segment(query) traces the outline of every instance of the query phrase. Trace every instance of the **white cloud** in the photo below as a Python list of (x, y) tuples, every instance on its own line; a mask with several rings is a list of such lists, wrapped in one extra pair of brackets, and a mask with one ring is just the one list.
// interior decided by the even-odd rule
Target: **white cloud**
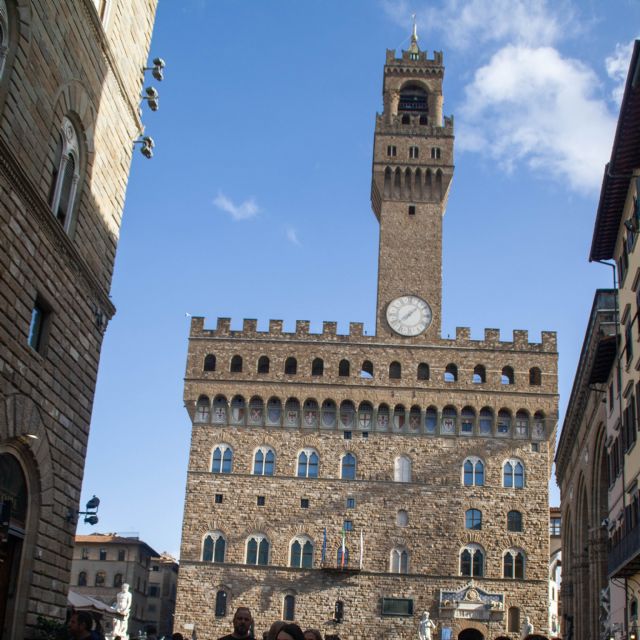
[(261, 211), (253, 197), (251, 197), (239, 204), (234, 203), (219, 190), (217, 197), (213, 200), (213, 204), (222, 211), (229, 213), (234, 220), (245, 220), (255, 216)]
[(628, 70), (631, 56), (633, 50), (634, 40), (626, 44), (617, 43), (614, 52), (605, 59), (605, 66), (607, 74), (615, 83), (614, 89), (612, 91), (612, 99), (619, 105), (622, 100)]
[(600, 84), (594, 72), (579, 61), (564, 58), (552, 47), (533, 48), (511, 45), (498, 50), (486, 65), (477, 70), (472, 81), (466, 88), (465, 102), (459, 112), (461, 126), (457, 127), (458, 146), (463, 150), (481, 153), (495, 160), (508, 170), (524, 162), (531, 168), (569, 184), (575, 190), (597, 191), (601, 182), (603, 168), (609, 156), (616, 119), (608, 110), (605, 101), (596, 96)]
[(286, 230), (286, 236), (289, 241), (293, 244), (297, 246), (301, 246), (301, 243), (298, 238), (296, 230), (292, 227), (287, 227)]
[(575, 13), (567, 0), (561, 0), (551, 3), (546, 0), (449, 0), (437, 5), (431, 3), (423, 8), (414, 9), (406, 0), (382, 0), (382, 6), (388, 16), (409, 33), (412, 13), (417, 13), (418, 34), (423, 33), (422, 48), (426, 48), (426, 34), (439, 32), (439, 40), (451, 48), (464, 49), (492, 42), (498, 43), (515, 42), (525, 45), (536, 46), (551, 44), (579, 30), (579, 23), (575, 18)]

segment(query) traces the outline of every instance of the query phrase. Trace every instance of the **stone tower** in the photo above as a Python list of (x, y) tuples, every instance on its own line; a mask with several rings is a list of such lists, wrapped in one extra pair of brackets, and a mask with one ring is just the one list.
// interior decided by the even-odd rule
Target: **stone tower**
[(439, 338), (441, 327), (442, 245), (442, 222), (453, 172), (453, 120), (448, 118), (443, 119), (443, 102), (442, 87), (444, 72), (442, 52), (436, 52), (431, 60), (418, 46), (414, 27), (410, 49), (397, 58), (394, 51), (387, 51), (383, 85), (383, 113), (377, 116), (374, 141), (372, 187), (372, 207), (380, 225), (377, 312), (376, 333), (380, 336), (400, 335), (420, 341)]
[(34, 627), (39, 616), (65, 622), (74, 540), (95, 386), (103, 336), (115, 309), (109, 295), (134, 141), (143, 129), (139, 112), (141, 87), (155, 18), (156, 0), (0, 0), (0, 507), (0, 639), (7, 640), (41, 637)]
[(432, 637), (471, 640), (518, 637), (525, 616), (544, 634), (548, 623), (548, 483), (557, 415), (557, 358), (555, 333), (543, 332), (541, 342), (529, 342), (527, 331), (515, 330), (510, 341), (501, 341), (498, 329), (485, 329), (483, 340), (472, 339), (468, 328), (458, 328), (454, 339), (440, 339), (442, 218), (452, 174), (453, 120), (442, 117), (443, 54), (430, 58), (418, 48), (415, 30), (410, 49), (397, 58), (388, 50), (384, 74), (384, 112), (376, 118), (372, 189), (373, 210), (381, 223), (376, 335), (364, 335), (362, 323), (352, 322), (347, 335), (338, 333), (336, 323), (325, 321), (321, 333), (310, 333), (310, 322), (298, 319), (294, 333), (283, 331), (283, 320), (270, 320), (268, 330), (259, 330), (257, 320), (245, 319), (242, 330), (232, 330), (230, 318), (219, 318), (213, 328), (206, 328), (204, 318), (192, 318), (183, 398), (192, 423), (176, 612), (176, 631), (214, 638), (229, 632), (234, 609), (242, 604), (252, 609), (258, 635), (280, 617), (345, 638), (415, 638), (422, 613), (427, 611), (435, 626)]

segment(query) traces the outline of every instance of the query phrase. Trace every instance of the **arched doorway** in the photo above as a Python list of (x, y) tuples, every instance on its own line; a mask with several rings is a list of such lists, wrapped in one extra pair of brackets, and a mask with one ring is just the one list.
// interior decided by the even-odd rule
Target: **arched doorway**
[(14, 614), (17, 602), (18, 580), (23, 543), (26, 529), (28, 497), (27, 482), (21, 466), (15, 457), (7, 453), (1, 453), (0, 458), (0, 638), (9, 637), (8, 632), (12, 627)]
[(458, 640), (484, 640), (484, 636), (478, 629), (472, 628), (468, 628), (461, 631), (458, 635)]

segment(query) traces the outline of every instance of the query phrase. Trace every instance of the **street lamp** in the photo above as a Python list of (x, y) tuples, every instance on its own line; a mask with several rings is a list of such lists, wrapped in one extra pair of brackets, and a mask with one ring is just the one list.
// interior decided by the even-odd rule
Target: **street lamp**
[(99, 521), (97, 514), (100, 502), (100, 499), (94, 495), (86, 504), (86, 512), (78, 511), (73, 509), (69, 509), (66, 518), (67, 522), (77, 524), (79, 514), (80, 515), (84, 515), (84, 523), (92, 525), (96, 525)]

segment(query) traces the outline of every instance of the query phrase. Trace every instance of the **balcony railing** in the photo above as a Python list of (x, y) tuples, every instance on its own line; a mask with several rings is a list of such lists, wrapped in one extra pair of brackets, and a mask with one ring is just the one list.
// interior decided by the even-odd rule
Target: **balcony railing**
[(640, 571), (640, 526), (637, 526), (624, 536), (617, 545), (610, 550), (608, 557), (608, 570), (609, 578), (618, 577), (630, 576)]

